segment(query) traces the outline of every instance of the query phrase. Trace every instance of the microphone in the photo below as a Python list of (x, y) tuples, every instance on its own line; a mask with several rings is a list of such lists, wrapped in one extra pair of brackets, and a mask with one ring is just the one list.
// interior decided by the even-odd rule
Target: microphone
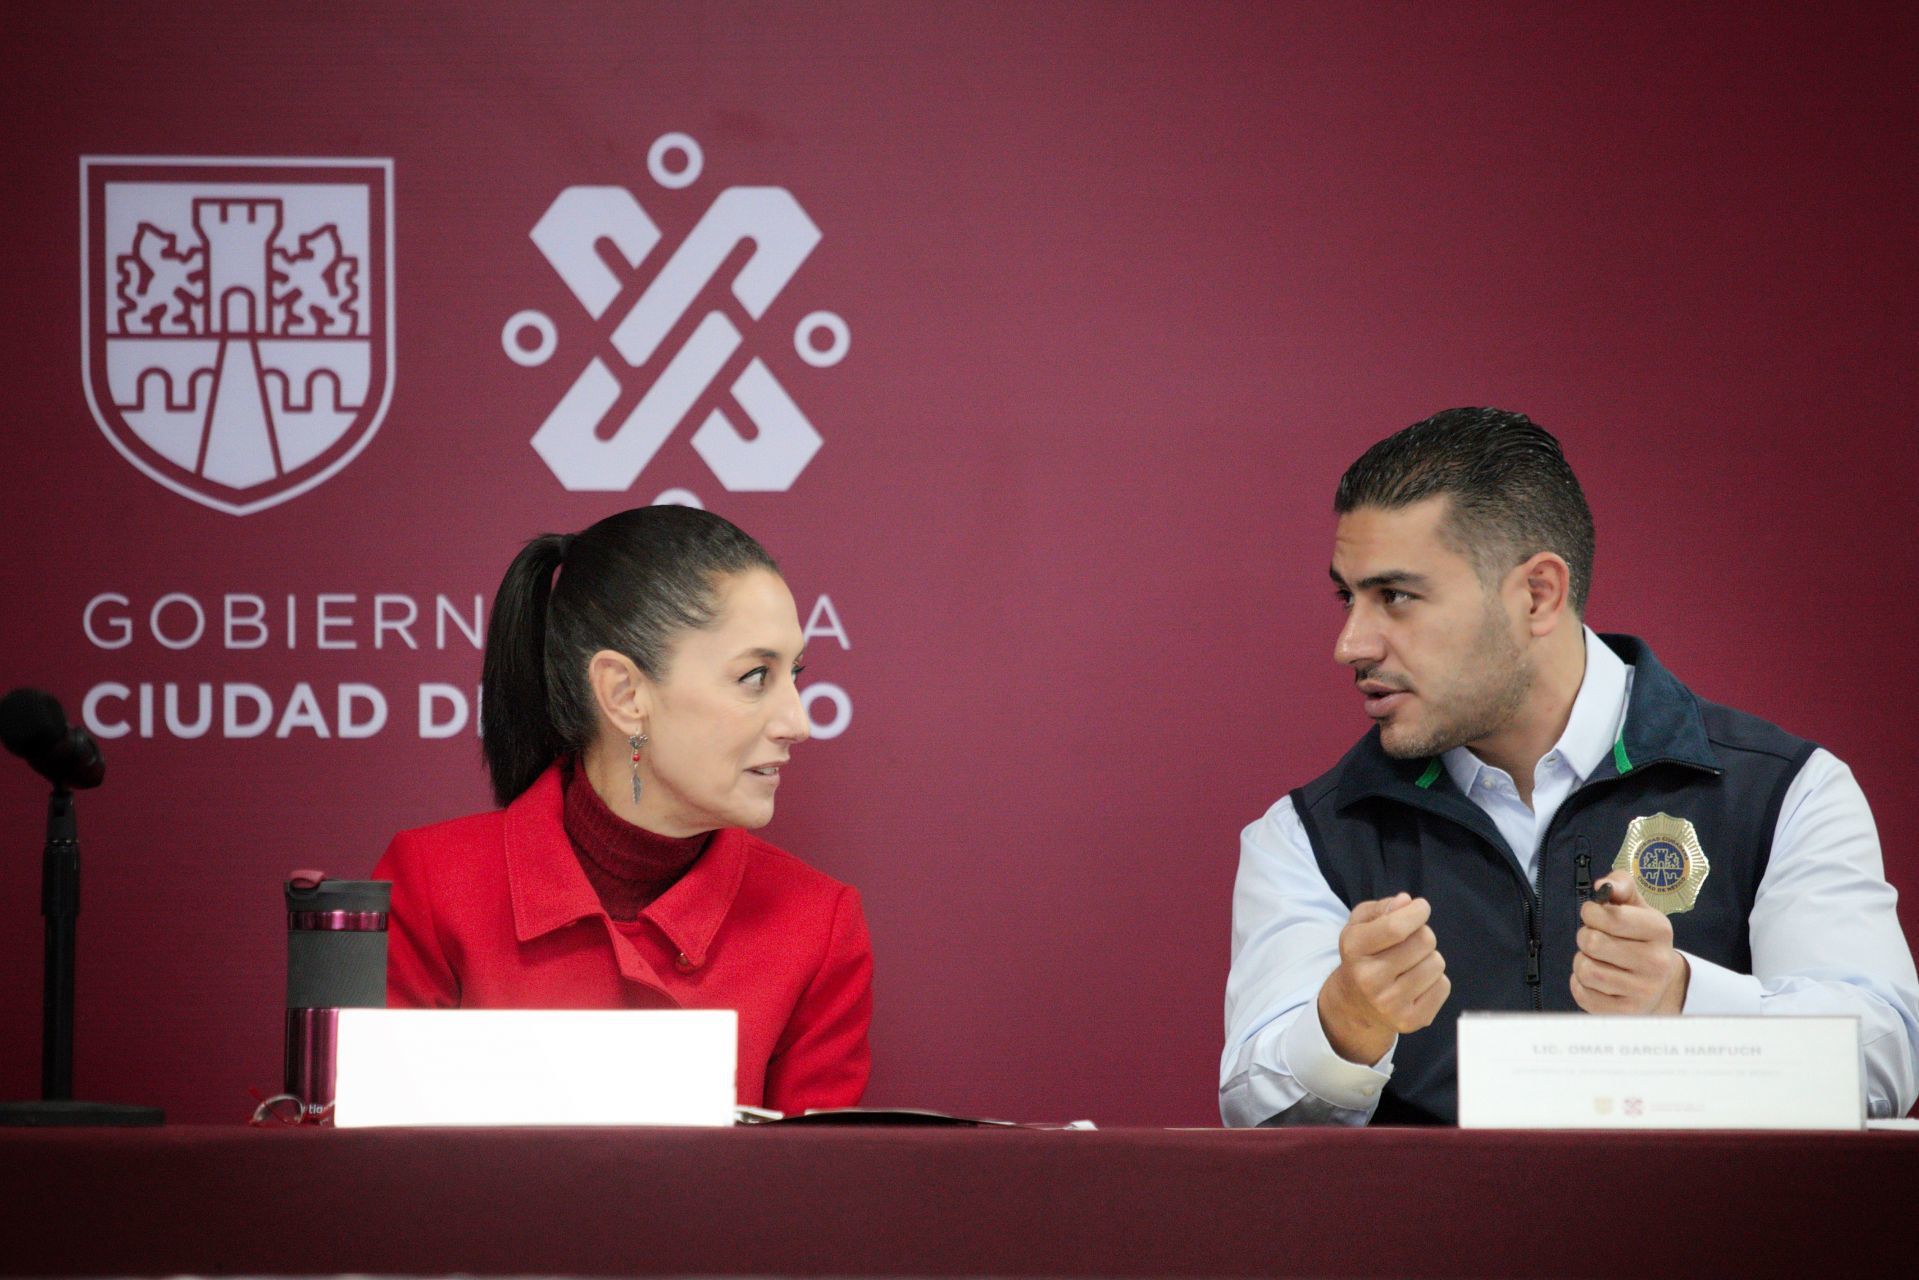
[(59, 702), (51, 695), (40, 690), (21, 688), (0, 699), (0, 741), (9, 752), (22, 758), (57, 789), (84, 789), (100, 786), (106, 769), (97, 744), (82, 726), (69, 726)]
[(0, 698), (0, 745), (22, 758), (51, 783), (42, 870), (41, 912), (46, 923), (43, 969), (41, 1098), (38, 1102), (0, 1103), (0, 1126), (103, 1125), (160, 1125), (164, 1113), (158, 1108), (78, 1101), (73, 1098), (73, 1068), (77, 918), (80, 908), (80, 862), (74, 790), (99, 786), (106, 770), (96, 744), (82, 727), (69, 727), (58, 701), (42, 690), (17, 689)]

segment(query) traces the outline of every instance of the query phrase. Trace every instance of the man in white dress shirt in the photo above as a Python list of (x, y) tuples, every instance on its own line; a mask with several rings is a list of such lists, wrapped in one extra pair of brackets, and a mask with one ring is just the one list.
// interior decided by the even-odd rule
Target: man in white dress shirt
[(1590, 510), (1556, 440), (1520, 414), (1457, 408), (1382, 440), (1349, 469), (1339, 486), (1332, 580), (1348, 611), (1334, 657), (1350, 668), (1374, 728), (1325, 776), (1283, 798), (1242, 833), (1220, 1090), (1225, 1123), (1449, 1123), (1456, 1119), (1455, 1022), (1461, 1009), (1584, 1010), (1590, 1013), (1842, 1014), (1859, 1016), (1870, 1115), (1903, 1115), (1919, 1096), (1919, 985), (1865, 798), (1843, 762), (1761, 720), (1696, 698), (1632, 636), (1599, 636), (1582, 624), (1595, 544)]

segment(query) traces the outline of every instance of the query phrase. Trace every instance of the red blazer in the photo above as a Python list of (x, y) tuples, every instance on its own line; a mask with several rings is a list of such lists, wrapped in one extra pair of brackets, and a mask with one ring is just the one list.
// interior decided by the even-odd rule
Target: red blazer
[(404, 832), (395, 837), (372, 874), (392, 882), (387, 1000), (392, 1007), (675, 1008), (735, 1009), (739, 1016), (738, 1096), (741, 1103), (791, 1111), (858, 1104), (870, 1067), (871, 952), (858, 893), (740, 829), (721, 829), (684, 877), (631, 922), (612, 921), (588, 882), (563, 828), (561, 774), (556, 764), (506, 809)]

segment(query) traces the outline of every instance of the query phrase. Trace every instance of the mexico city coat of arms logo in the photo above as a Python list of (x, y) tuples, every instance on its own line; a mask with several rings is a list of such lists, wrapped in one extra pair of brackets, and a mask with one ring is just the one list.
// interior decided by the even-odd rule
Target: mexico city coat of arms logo
[(393, 378), (392, 167), (391, 160), (87, 157), (81, 159), (82, 378), (96, 422), (121, 455), (161, 485), (211, 508), (244, 516), (286, 501), (326, 481), (353, 460), (377, 432), (391, 399)]

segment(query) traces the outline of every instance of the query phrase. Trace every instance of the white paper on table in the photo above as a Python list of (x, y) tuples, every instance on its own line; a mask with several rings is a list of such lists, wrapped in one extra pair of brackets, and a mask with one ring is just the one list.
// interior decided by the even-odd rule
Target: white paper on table
[(337, 1127), (513, 1125), (640, 1125), (719, 1126), (732, 1124), (736, 1098), (737, 1014), (730, 1010), (579, 1011), (342, 1009), (338, 1024), (334, 1121)]
[(1458, 1019), (1459, 1124), (1464, 1128), (1635, 1129), (1863, 1129), (1865, 1101), (1857, 1018), (1769, 1016), (1598, 1017), (1589, 1015), (1468, 1013)]

